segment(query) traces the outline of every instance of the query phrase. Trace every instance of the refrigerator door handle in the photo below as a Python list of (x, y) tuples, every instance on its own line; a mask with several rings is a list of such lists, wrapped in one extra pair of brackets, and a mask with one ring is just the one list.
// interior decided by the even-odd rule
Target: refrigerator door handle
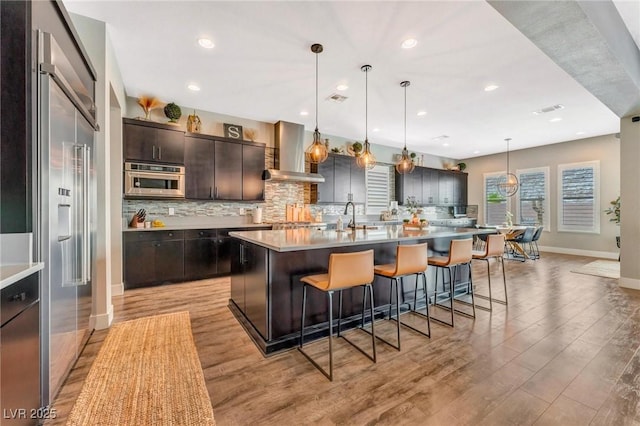
[(91, 215), (90, 206), (90, 169), (90, 147), (83, 145), (82, 153), (83, 171), (82, 175), (83, 197), (82, 224), (82, 267), (81, 284), (84, 285), (89, 283), (91, 279), (91, 238), (90, 219)]

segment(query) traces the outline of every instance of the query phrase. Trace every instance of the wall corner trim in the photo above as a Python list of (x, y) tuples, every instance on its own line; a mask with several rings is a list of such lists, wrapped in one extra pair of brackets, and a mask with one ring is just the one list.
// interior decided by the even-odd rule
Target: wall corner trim
[(91, 315), (90, 320), (90, 329), (94, 329), (98, 330), (105, 329), (109, 328), (113, 320), (113, 305), (110, 303), (107, 314)]
[(112, 284), (111, 287), (111, 296), (120, 296), (124, 294), (124, 287), (123, 283), (118, 283), (120, 284)]
[(640, 279), (629, 278), (625, 277), (620, 277), (619, 282), (619, 286), (625, 288), (633, 289), (636, 290), (640, 290)]

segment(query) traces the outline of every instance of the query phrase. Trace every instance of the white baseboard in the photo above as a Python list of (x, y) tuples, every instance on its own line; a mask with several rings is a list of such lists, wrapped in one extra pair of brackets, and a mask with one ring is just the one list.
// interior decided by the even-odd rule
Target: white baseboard
[(617, 260), (619, 256), (619, 253), (615, 252), (596, 251), (588, 250), (577, 249), (558, 247), (554, 247), (540, 246), (539, 249), (542, 252), (547, 252), (563, 254), (575, 255), (591, 257), (608, 259)]
[(90, 320), (90, 328), (99, 330), (109, 328), (113, 320), (113, 305), (110, 303), (109, 308), (107, 313), (98, 315), (91, 315)]
[(619, 282), (619, 286), (622, 287), (636, 290), (640, 290), (640, 280), (638, 279), (629, 278), (625, 277), (620, 277)]
[(120, 284), (112, 284), (111, 289), (111, 296), (116, 296), (123, 295), (124, 293), (124, 287), (123, 283), (118, 283)]

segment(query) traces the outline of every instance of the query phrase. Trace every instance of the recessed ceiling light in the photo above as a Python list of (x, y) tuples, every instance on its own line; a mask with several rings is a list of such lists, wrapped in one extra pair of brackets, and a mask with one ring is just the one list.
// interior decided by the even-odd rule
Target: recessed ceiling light
[(496, 90), (496, 89), (500, 87), (497, 85), (488, 85), (484, 87), (484, 91), (488, 92)]
[(381, 130), (378, 128), (373, 128), (372, 131), (374, 132), (378, 132)]
[(449, 143), (443, 143), (442, 146), (444, 147), (448, 147), (449, 145)]
[(206, 38), (202, 38), (198, 39), (198, 44), (202, 47), (208, 49), (213, 49), (215, 46), (214, 42), (210, 39)]
[(300, 114), (302, 116), (307, 116), (309, 114), (308, 111), (301, 111)]
[(580, 131), (575, 134), (577, 135), (583, 135), (586, 133), (584, 131)]
[(474, 152), (473, 150), (473, 154), (478, 154), (481, 152), (479, 150), (475, 150)]
[(403, 49), (409, 49), (415, 47), (417, 44), (417, 40), (412, 38), (408, 38), (403, 41), (401, 45)]
[(201, 90), (199, 86), (195, 84), (190, 84), (187, 86), (189, 90), (195, 91), (199, 91)]
[(558, 117), (556, 117), (549, 120), (551, 122), (557, 122), (562, 121), (562, 118)]
[(348, 89), (349, 87), (345, 84), (341, 84), (337, 86), (336, 89), (340, 91), (344, 91)]
[(427, 115), (427, 112), (422, 110), (423, 111), (418, 111), (417, 114), (417, 116), (423, 116)]

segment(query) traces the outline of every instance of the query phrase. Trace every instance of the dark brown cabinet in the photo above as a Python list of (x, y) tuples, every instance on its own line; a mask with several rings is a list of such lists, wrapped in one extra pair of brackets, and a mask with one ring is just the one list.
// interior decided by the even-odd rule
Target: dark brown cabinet
[(185, 279), (190, 280), (206, 278), (214, 276), (218, 273), (217, 262), (217, 253), (218, 239), (216, 230), (191, 230), (185, 232), (184, 251)]
[(366, 199), (366, 174), (365, 170), (358, 167), (354, 157), (330, 154), (326, 161), (317, 165), (317, 172), (325, 178), (325, 182), (317, 184), (317, 196), (315, 201), (318, 203), (346, 203), (351, 195), (355, 203), (365, 203)]
[(170, 128), (170, 126), (157, 123), (148, 123), (124, 118), (123, 125), (124, 157), (125, 161), (132, 161), (158, 163), (180, 164), (184, 164), (184, 132)]
[(238, 256), (239, 262), (233, 262), (233, 268), (231, 276), (231, 298), (238, 308), (243, 312), (263, 338), (268, 339), (268, 308), (267, 259), (268, 252), (266, 248), (235, 240), (232, 243), (233, 256)]
[(219, 200), (242, 200), (242, 178), (243, 174), (242, 165), (242, 144), (238, 143), (219, 141), (215, 140), (214, 169), (214, 179), (215, 183), (214, 192), (214, 199)]
[(264, 201), (264, 183), (262, 176), (265, 166), (265, 145), (252, 145), (242, 144), (242, 201)]
[(124, 284), (126, 289), (180, 280), (184, 280), (184, 231), (149, 231), (147, 232), (127, 232), (124, 236)]
[(420, 167), (416, 167), (412, 173), (403, 175), (396, 173), (395, 177), (396, 197), (400, 205), (404, 205), (408, 197), (415, 197), (416, 202), (420, 205), (466, 205), (467, 201), (467, 174), (455, 171), (443, 170)]
[(189, 199), (213, 199), (215, 186), (214, 175), (214, 141), (209, 139), (190, 136), (185, 136), (185, 151), (184, 155), (185, 171), (185, 197)]

